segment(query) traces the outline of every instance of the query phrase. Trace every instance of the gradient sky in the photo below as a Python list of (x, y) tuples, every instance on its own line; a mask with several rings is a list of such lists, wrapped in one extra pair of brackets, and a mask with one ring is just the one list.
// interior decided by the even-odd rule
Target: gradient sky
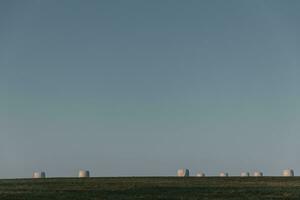
[(76, 176), (79, 168), (91, 170), (91, 176), (148, 176), (175, 175), (177, 169), (182, 167), (189, 168), (194, 175), (199, 169), (210, 175), (215, 175), (222, 171), (227, 171), (232, 175), (237, 175), (243, 170), (261, 170), (267, 175), (279, 175), (284, 168), (294, 168), (296, 175), (300, 175), (300, 77), (300, 1), (254, 0), (237, 0), (231, 1), (211, 0), (203, 1), (155, 0), (147, 1), (135, 0), (119, 1), (115, 0), (99, 1), (56, 0), (42, 1), (38, 0), (18, 1), (5, 0), (0, 2), (0, 178), (30, 177), (34, 170), (45, 170), (48, 176)]

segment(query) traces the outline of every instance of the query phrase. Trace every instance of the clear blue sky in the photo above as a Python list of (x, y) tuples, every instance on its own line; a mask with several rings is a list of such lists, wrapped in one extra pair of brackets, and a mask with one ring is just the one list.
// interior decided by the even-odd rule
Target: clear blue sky
[(295, 0), (285, 1), (270, 0), (200, 1), (159, 0), (143, 1), (115, 1), (40, 0), (16, 1), (0, 1), (0, 142), (1, 178), (16, 177), (30, 177), (33, 170), (46, 170), (49, 176), (76, 176), (77, 170), (82, 168), (91, 170), (92, 176), (148, 176), (175, 175), (177, 168), (189, 168), (194, 175), (199, 169), (210, 175), (215, 175), (222, 171), (227, 171), (232, 175), (237, 175), (243, 170), (261, 170), (267, 175), (279, 175), (282, 169), (294, 167), (296, 175), (300, 175), (300, 161), (298, 157), (300, 150), (300, 36), (300, 2)]

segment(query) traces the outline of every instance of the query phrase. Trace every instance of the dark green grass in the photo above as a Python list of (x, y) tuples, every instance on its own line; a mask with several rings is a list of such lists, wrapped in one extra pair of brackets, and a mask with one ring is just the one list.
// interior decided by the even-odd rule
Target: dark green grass
[(55, 178), (40, 180), (25, 179), (9, 180), (0, 180), (0, 200), (93, 200), (118, 200), (147, 199), (155, 200), (156, 199), (174, 199), (178, 200), (185, 199), (191, 200), (198, 199), (231, 200), (253, 200), (257, 199), (268, 200), (284, 199), (288, 200), (300, 199), (300, 178), (296, 177), (285, 178), (281, 177), (260, 177), (256, 178), (252, 177), (246, 178), (231, 177), (223, 178), (215, 177), (197, 178), (153, 177), (149, 178), (139, 177), (134, 177), (130, 178), (90, 178), (86, 179), (68, 178)]

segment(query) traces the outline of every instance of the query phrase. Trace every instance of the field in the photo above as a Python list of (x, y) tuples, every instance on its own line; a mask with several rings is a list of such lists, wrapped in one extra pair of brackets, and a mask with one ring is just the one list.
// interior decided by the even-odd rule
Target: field
[(222, 178), (216, 177), (197, 178), (193, 177), (187, 178), (163, 177), (150, 177), (148, 178), (138, 177), (128, 178), (90, 178), (86, 179), (68, 178), (52, 178), (41, 180), (24, 179), (4, 180), (0, 180), (0, 200), (93, 200), (118, 200), (147, 199), (153, 200), (158, 199), (171, 199), (180, 200), (185, 199), (190, 200), (201, 199), (224, 200), (250, 200), (263, 199), (261, 200), (290, 199), (300, 199), (300, 178), (296, 177), (285, 178), (283, 177), (251, 177), (247, 178), (229, 177)]

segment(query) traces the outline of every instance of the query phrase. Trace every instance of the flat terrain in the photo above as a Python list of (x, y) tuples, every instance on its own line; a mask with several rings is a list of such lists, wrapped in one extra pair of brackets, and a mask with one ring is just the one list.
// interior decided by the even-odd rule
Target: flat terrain
[(179, 200), (186, 199), (191, 200), (200, 199), (235, 200), (260, 199), (264, 200), (287, 199), (300, 199), (300, 177), (294, 177), (287, 178), (281, 177), (251, 177), (247, 178), (229, 177), (221, 178), (217, 177), (197, 178), (154, 177), (148, 178), (139, 177), (137, 178), (133, 177), (131, 178), (90, 178), (86, 179), (68, 178), (52, 178), (41, 180), (24, 179), (6, 180), (0, 180), (0, 200), (93, 200), (116, 200), (149, 199), (153, 200), (158, 199), (175, 199)]

